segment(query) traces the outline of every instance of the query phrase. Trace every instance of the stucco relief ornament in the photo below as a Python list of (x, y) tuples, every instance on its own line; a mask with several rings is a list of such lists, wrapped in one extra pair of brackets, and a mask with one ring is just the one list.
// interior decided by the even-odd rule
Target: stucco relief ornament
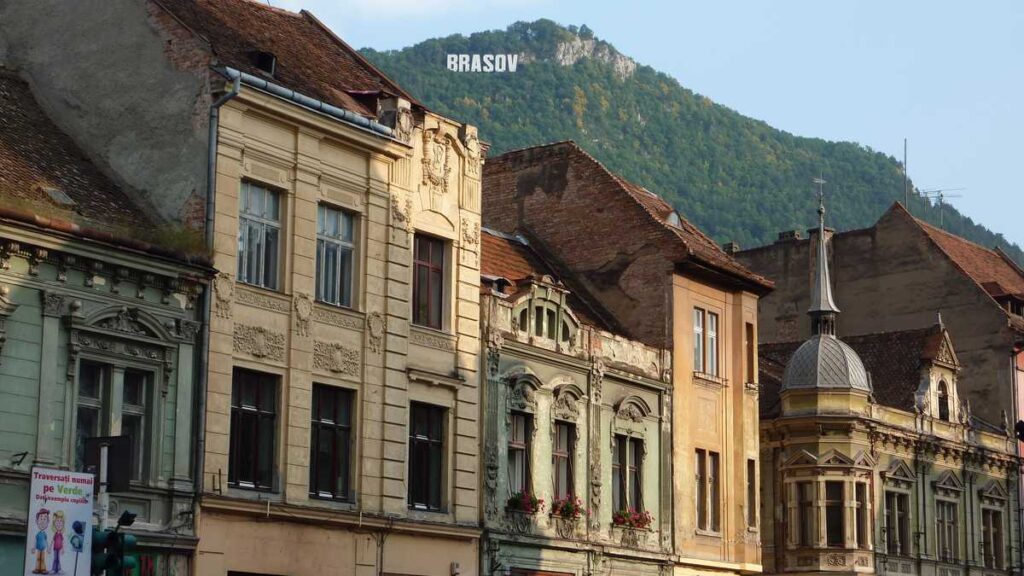
[(195, 321), (184, 319), (177, 320), (177, 326), (178, 332), (181, 338), (190, 343), (195, 342), (197, 336), (200, 328), (200, 323)]
[(97, 325), (103, 328), (128, 334), (143, 334), (146, 332), (137, 321), (135, 317), (134, 311), (126, 307), (122, 307), (117, 314), (98, 323)]
[(413, 115), (411, 109), (407, 108), (400, 108), (397, 112), (395, 123), (395, 132), (398, 139), (403, 142), (407, 143), (411, 141), (413, 130)]
[(423, 159), (423, 184), (428, 187), (432, 197), (448, 193), (451, 168), (450, 164), (452, 153), (451, 146), (442, 130), (423, 131), (424, 144)]
[(536, 400), (534, 391), (529, 385), (523, 382), (517, 382), (512, 387), (509, 398), (510, 405), (514, 409), (523, 410), (536, 407)]
[(232, 302), (234, 298), (234, 282), (231, 276), (224, 272), (220, 272), (214, 279), (213, 284), (216, 315), (221, 318), (230, 318)]
[(499, 369), (500, 355), (504, 342), (504, 338), (501, 332), (497, 328), (489, 327), (487, 337), (487, 363), (488, 375), (492, 378), (496, 377)]
[(472, 220), (464, 217), (462, 220), (462, 239), (464, 247), (468, 247), (476, 245), (480, 239), (480, 233), (479, 226)]
[(49, 316), (59, 316), (62, 312), (64, 301), (65, 299), (63, 295), (52, 292), (44, 292), (42, 294), (43, 314)]
[(603, 379), (606, 369), (605, 363), (601, 357), (594, 357), (592, 367), (591, 365), (592, 387), (592, 391), (591, 395), (594, 403), (598, 404), (601, 402), (602, 394), (602, 385)]
[(579, 409), (573, 396), (567, 393), (563, 393), (558, 396), (553, 407), (553, 411), (555, 418), (562, 420), (575, 421), (579, 418)]
[(359, 376), (359, 352), (336, 342), (332, 343), (317, 341), (314, 344), (314, 351), (313, 366), (317, 369), (354, 376)]
[(403, 204), (396, 195), (391, 195), (391, 205), (392, 221), (395, 228), (401, 229), (411, 233), (412, 229), (411, 217), (412, 205), (411, 199), (407, 198)]
[(313, 302), (309, 294), (303, 293), (297, 293), (294, 298), (294, 306), (296, 321), (296, 335), (307, 337), (310, 335), (310, 326), (313, 309)]
[(487, 492), (486, 497), (487, 504), (486, 509), (488, 518), (493, 518), (497, 517), (497, 512), (496, 493), (498, 472), (499, 468), (495, 451), (493, 447), (488, 447), (485, 456), (485, 487)]
[(372, 312), (367, 318), (367, 330), (370, 348), (372, 352), (379, 353), (382, 349), (383, 339), (386, 328), (386, 318), (379, 312)]
[(467, 166), (470, 173), (478, 173), (481, 162), (481, 147), (480, 142), (476, 133), (467, 133), (463, 141), (467, 156)]

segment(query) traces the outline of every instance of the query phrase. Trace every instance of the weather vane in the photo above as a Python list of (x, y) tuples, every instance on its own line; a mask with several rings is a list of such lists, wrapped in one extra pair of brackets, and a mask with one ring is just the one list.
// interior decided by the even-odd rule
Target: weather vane
[(818, 186), (819, 208), (818, 210), (820, 218), (823, 221), (825, 211), (824, 204), (824, 192), (823, 187), (826, 182), (820, 174), (819, 177), (812, 178), (812, 182)]

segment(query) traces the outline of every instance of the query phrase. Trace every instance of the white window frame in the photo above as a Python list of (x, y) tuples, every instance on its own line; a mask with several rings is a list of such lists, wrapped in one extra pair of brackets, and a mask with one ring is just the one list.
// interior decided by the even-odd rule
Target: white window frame
[[(358, 214), (331, 205), (320, 203), (317, 208), (316, 279), (316, 300), (332, 305), (352, 308), (356, 290), (356, 248), (358, 229)], [(333, 277), (328, 277), (327, 268), (327, 246), (335, 247), (334, 272)], [(339, 235), (326, 234), (326, 220), (329, 216), (337, 219)], [(332, 298), (328, 293), (332, 287), (335, 291), (337, 296)], [(344, 237), (347, 222), (348, 240)], [(344, 274), (347, 258), (347, 280)]]
[[(283, 194), (276, 190), (243, 180), (239, 198), (237, 280), (243, 283), (272, 290), (278, 290), (280, 286), (282, 245), (284, 241), (282, 233), (282, 206)], [(249, 270), (249, 257), (245, 250), (249, 237), (254, 233), (258, 235), (257, 243), (263, 255), (255, 259), (257, 270)], [(250, 196), (255, 189), (262, 193), (263, 206), (257, 210), (249, 207)], [(266, 250), (266, 242), (268, 231), (275, 231), (277, 235), (276, 253), (272, 254)], [(268, 214), (271, 198), (276, 199), (276, 218)], [(267, 255), (273, 258), (273, 269), (268, 277), (267, 270)]]
[(704, 327), (705, 311), (700, 308), (694, 308), (693, 319), (693, 331), (694, 349), (693, 368), (695, 372), (703, 373), (705, 369), (705, 352)]

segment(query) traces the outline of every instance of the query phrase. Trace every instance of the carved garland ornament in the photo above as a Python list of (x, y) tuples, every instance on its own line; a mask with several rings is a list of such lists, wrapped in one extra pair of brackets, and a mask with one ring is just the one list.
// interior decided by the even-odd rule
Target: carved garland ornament
[(285, 351), (285, 335), (265, 328), (236, 324), (234, 328), (233, 339), (233, 347), (236, 352), (248, 353), (257, 358), (264, 358), (275, 361), (284, 361)]
[(295, 311), (296, 325), (295, 331), (298, 336), (308, 337), (310, 334), (310, 322), (313, 310), (313, 302), (309, 294), (303, 293), (299, 293), (294, 296), (294, 302), (293, 306)]
[(469, 219), (464, 217), (462, 220), (462, 235), (463, 247), (468, 248), (474, 246), (479, 243), (480, 237), (480, 232), (479, 227), (476, 223)]
[(391, 195), (391, 208), (392, 220), (394, 227), (412, 233), (412, 227), (411, 216), (412, 210), (412, 203), (411, 198), (407, 198), (404, 203), (400, 202), (396, 195)]
[(327, 342), (316, 340), (314, 346), (313, 365), (315, 369), (357, 377), (359, 375), (360, 361), (358, 351), (336, 342)]
[(423, 132), (424, 145), (423, 158), (423, 184), (427, 186), (431, 194), (437, 194), (442, 195), (448, 193), (451, 168), (450, 164), (452, 153), (451, 146), (445, 134), (440, 130), (433, 130)]
[(386, 329), (386, 318), (379, 312), (373, 312), (367, 316), (366, 324), (370, 348), (373, 353), (379, 353), (382, 349), (383, 339)]
[(216, 315), (221, 318), (231, 318), (231, 307), (234, 296), (234, 282), (231, 276), (227, 273), (221, 272), (214, 279), (213, 284), (215, 300), (215, 307)]

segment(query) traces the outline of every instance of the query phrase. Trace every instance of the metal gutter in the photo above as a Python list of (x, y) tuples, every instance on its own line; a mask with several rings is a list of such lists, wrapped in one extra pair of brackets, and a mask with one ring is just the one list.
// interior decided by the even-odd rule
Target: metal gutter
[(378, 122), (347, 110), (342, 109), (267, 80), (226, 66), (222, 71), (228, 78), (280, 98), (325, 115), (371, 133), (393, 139), (395, 134), (393, 129)]

